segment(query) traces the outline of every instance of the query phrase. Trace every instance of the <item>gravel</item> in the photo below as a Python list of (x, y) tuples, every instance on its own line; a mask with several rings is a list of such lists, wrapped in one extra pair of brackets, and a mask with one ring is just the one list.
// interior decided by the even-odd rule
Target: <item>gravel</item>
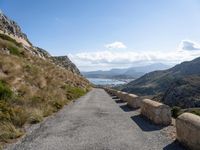
[(120, 100), (109, 96), (103, 89), (93, 89), (91, 92), (72, 103), (66, 106), (60, 111), (40, 124), (36, 125), (37, 127), (30, 128), (26, 136), (16, 143), (10, 145), (5, 149), (10, 150), (183, 150), (179, 143), (175, 141), (170, 135), (170, 132), (173, 132), (174, 128), (173, 126), (163, 127), (154, 125), (140, 115), (139, 110), (135, 110), (130, 108)]

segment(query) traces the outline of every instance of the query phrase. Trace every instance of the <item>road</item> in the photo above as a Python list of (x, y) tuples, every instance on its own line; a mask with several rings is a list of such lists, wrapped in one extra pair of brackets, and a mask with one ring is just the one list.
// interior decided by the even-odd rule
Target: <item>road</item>
[(146, 119), (139, 114), (139, 110), (133, 110), (120, 100), (109, 96), (103, 89), (94, 89), (86, 95), (66, 106), (60, 111), (37, 126), (37, 128), (33, 129), (27, 133), (27, 135), (16, 144), (13, 144), (7, 147), (7, 150), (182, 150), (182, 147), (170, 137), (170, 133), (173, 127), (172, 126), (166, 127), (157, 126), (152, 124)]

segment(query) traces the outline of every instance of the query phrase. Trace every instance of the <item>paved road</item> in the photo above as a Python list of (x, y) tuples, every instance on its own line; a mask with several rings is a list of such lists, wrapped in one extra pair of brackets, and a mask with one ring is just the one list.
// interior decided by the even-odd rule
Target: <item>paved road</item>
[(126, 104), (119, 100), (111, 98), (104, 90), (100, 89), (94, 89), (83, 97), (79, 99), (73, 103), (67, 106), (55, 115), (49, 118), (45, 121), (39, 125), (39, 127), (31, 132), (17, 144), (11, 146), (6, 149), (13, 150), (174, 150), (182, 150), (178, 143), (174, 142), (169, 136), (168, 132), (170, 131), (172, 127), (165, 127), (165, 128), (153, 125), (147, 120), (139, 115), (139, 111), (128, 108)]

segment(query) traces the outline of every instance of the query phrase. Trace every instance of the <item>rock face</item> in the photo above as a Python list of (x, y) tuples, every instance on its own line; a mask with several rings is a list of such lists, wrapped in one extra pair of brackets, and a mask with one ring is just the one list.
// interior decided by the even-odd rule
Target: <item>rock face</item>
[(19, 37), (28, 41), (28, 39), (26, 35), (27, 34), (25, 34), (22, 32), (20, 27), (15, 21), (11, 20), (0, 11), (0, 30), (1, 30), (5, 33), (11, 34), (15, 36)]
[(0, 34), (4, 34), (15, 40), (19, 43), (22, 43), (23, 47), (31, 54), (35, 56), (39, 57), (43, 59), (47, 59), (51, 61), (53, 63), (70, 71), (74, 73), (74, 74), (81, 75), (79, 70), (73, 62), (66, 56), (54, 57), (50, 55), (47, 51), (41, 48), (33, 46), (29, 41), (26, 35), (26, 34), (23, 33), (20, 27), (15, 21), (11, 20), (0, 11)]
[(73, 62), (72, 64), (72, 61), (67, 57), (69, 56), (58, 56), (56, 57), (52, 57), (54, 63), (57, 64), (57, 65), (67, 69), (68, 70), (69, 70), (74, 73), (80, 75), (80, 71), (79, 70)]

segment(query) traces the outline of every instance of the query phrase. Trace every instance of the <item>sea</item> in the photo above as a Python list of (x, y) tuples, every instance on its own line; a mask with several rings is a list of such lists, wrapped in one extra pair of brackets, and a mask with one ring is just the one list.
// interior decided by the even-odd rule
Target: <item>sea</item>
[(110, 79), (96, 78), (87, 78), (89, 81), (95, 85), (117, 85), (126, 84), (127, 82), (128, 81), (122, 80)]

